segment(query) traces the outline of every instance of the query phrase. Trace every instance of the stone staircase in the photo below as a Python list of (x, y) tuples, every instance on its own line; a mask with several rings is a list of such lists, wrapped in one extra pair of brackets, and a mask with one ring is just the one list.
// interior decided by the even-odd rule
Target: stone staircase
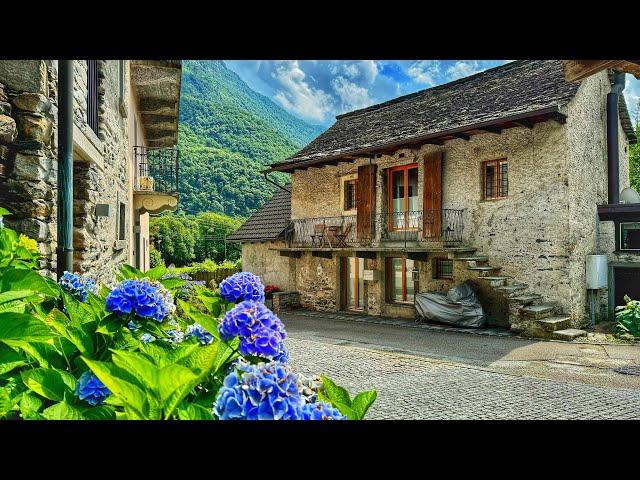
[(481, 294), (487, 301), (486, 309), (489, 317), (502, 318), (504, 322), (497, 322), (498, 325), (507, 326), (521, 336), (569, 341), (586, 335), (586, 331), (571, 328), (571, 317), (563, 313), (560, 306), (552, 302), (547, 302), (538, 294), (530, 290), (527, 284), (517, 281), (513, 277), (499, 273), (502, 268), (488, 264), (488, 257), (478, 252), (476, 248), (468, 247), (448, 248), (450, 258), (456, 262), (461, 262), (453, 268), (466, 267), (470, 274), (469, 279), (475, 283), (479, 289)]

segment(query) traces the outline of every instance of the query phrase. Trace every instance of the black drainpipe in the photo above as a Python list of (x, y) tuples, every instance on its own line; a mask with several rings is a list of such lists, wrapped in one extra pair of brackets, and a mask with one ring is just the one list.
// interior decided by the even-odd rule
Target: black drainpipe
[(268, 171), (263, 171), (262, 173), (266, 181), (279, 188), (289, 193), (291, 193), (291, 191), (274, 181), (269, 178), (268, 177)]
[(73, 60), (58, 60), (58, 153), (57, 200), (57, 278), (61, 277), (64, 271), (73, 272)]
[(618, 121), (619, 117), (618, 110), (618, 105), (620, 96), (625, 86), (625, 73), (614, 72), (614, 82), (612, 86), (611, 92), (607, 94), (607, 143), (608, 165), (608, 196), (609, 204), (618, 204), (620, 191), (619, 182), (619, 136)]

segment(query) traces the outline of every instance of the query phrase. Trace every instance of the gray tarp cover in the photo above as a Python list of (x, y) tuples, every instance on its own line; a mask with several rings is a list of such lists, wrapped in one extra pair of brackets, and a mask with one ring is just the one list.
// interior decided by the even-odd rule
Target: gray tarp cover
[(454, 326), (480, 328), (484, 326), (486, 322), (486, 318), (482, 307), (475, 293), (473, 286), (470, 282), (464, 282), (452, 288), (446, 294), (441, 292), (426, 292), (417, 294), (415, 300), (415, 306), (419, 318), (449, 324)]

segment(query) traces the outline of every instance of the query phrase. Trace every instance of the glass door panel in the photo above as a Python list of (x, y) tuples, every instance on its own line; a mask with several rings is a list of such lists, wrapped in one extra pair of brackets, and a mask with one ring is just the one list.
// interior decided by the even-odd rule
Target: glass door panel
[(404, 170), (392, 171), (392, 193), (391, 204), (392, 224), (394, 229), (402, 228), (404, 223), (405, 201), (405, 193)]
[(363, 309), (365, 304), (364, 289), (364, 260), (354, 257), (349, 257), (345, 259), (345, 274), (344, 279), (346, 283), (345, 288), (345, 306), (349, 309)]
[(412, 272), (414, 268), (414, 260), (406, 259), (405, 262), (405, 280), (406, 296), (405, 301), (410, 302), (414, 302), (415, 292), (414, 283), (412, 279)]

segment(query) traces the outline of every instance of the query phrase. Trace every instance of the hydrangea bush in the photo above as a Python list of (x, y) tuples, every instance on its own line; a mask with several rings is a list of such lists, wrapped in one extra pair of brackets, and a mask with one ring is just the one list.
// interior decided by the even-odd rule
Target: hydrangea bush
[(37, 243), (7, 227), (3, 219), (11, 213), (0, 207), (0, 419), (86, 419), (311, 420), (362, 419), (376, 397), (375, 391), (363, 392), (352, 398), (346, 390), (325, 377), (305, 378), (293, 372), (288, 362), (285, 328), (279, 318), (264, 305), (265, 288), (259, 278), (248, 272), (241, 272), (224, 279), (216, 292), (160, 264), (145, 273), (125, 264), (116, 275), (117, 284), (111, 288), (98, 283), (89, 275), (67, 272), (57, 282), (37, 272), (39, 255)]

